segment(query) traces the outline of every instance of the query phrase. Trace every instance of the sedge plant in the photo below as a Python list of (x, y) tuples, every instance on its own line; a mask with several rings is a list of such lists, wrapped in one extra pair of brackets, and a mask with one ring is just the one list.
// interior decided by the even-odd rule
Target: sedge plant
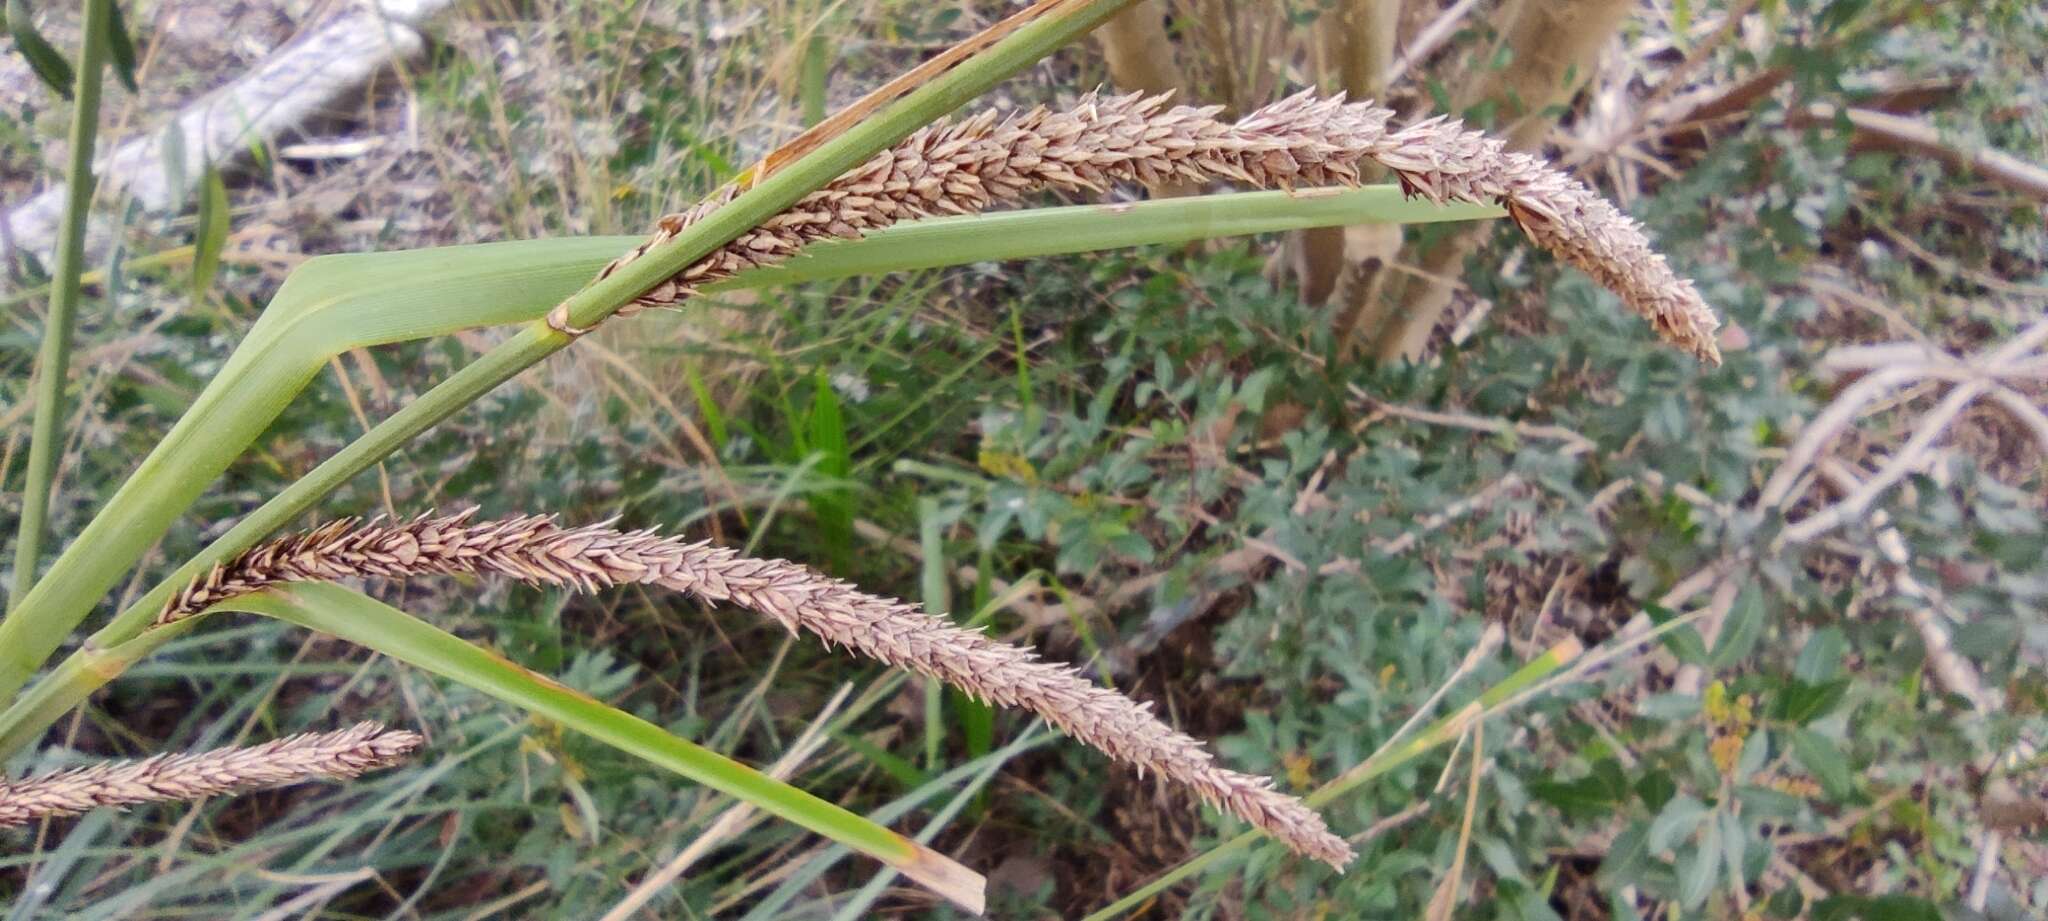
[[(1070, 107), (944, 120), (953, 109), (1117, 13), (1130, 0), (1043, 0), (908, 84), (703, 200), (661, 220), (651, 238), (561, 239), (316, 258), (296, 269), (199, 398), (39, 578), (39, 524), (24, 519), (8, 616), (0, 627), (0, 756), (16, 753), (123, 671), (223, 610), (260, 614), (344, 639), (529, 710), (863, 853), (972, 911), (982, 906), (982, 878), (923, 844), (527, 670), (338, 581), (437, 574), (492, 574), (588, 592), (634, 582), (751, 610), (792, 631), (937, 679), (988, 701), (1027, 709), (1117, 760), (1184, 786), (1297, 852), (1342, 869), (1352, 852), (1311, 807), (1260, 778), (1231, 771), (1134, 702), (1030, 653), (791, 563), (608, 525), (564, 526), (544, 515), (481, 522), (465, 514), (386, 522), (344, 521), (272, 540), (341, 485), (609, 318), (653, 307), (684, 309), (702, 291), (1218, 236), (1356, 224), (1511, 218), (1533, 242), (1601, 281), (1677, 348), (1715, 362), (1714, 315), (1623, 214), (1582, 185), (1493, 139), (1440, 119), (1398, 127), (1386, 108), (1302, 94), (1226, 122), (1215, 107), (1173, 106), (1164, 97), (1086, 95)], [(337, 353), (499, 324), (519, 330), (272, 497), (50, 664), (94, 608)], [(257, 748), (90, 769), (0, 785), (0, 817), (35, 818), (189, 792), (200, 795), (371, 769), (405, 753), (418, 739), (357, 728), (346, 737), (309, 736)], [(75, 249), (89, 198), (74, 191), (69, 260), (60, 259), (46, 333), (34, 450), (53, 457), (65, 348), (80, 275)], [(1099, 193), (1118, 183), (1196, 187), (1225, 182), (1254, 190), (1129, 204), (984, 213), (1047, 191)], [(92, 10), (109, 0), (90, 0), (76, 119), (94, 121), (85, 74), (96, 71)], [(191, 765), (274, 765), (195, 782)], [(1363, 165), (1390, 170), (1398, 186), (1356, 188)], [(31, 479), (25, 506), (47, 502), (47, 476)]]

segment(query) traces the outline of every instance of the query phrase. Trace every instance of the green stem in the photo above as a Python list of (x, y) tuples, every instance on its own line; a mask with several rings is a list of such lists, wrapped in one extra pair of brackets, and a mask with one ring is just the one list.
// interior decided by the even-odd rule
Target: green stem
[[(813, 190), (1096, 26), (1131, 0), (1083, 0), (1079, 5), (1039, 18), (767, 178), (670, 241), (568, 298), (562, 305), (570, 326), (584, 328), (597, 324), (642, 293), (782, 210)], [(514, 338), (443, 382), (314, 471), (309, 477), (274, 498), (116, 618), (92, 640), (99, 646), (113, 646), (139, 635), (168, 595), (198, 572), (245, 549), (311, 507), (340, 484), (383, 459), (415, 435), (454, 414), (492, 388), (571, 343), (574, 338), (536, 320)], [(142, 520), (121, 520), (128, 533), (120, 559), (101, 553), (67, 553), (0, 626), (0, 696), (13, 697), (89, 612), (92, 604), (182, 512), (183, 507)], [(112, 513), (112, 502), (95, 523)]]
[(54, 265), (53, 290), (37, 362), (36, 405), (16, 544), (10, 610), (19, 604), (35, 581), (58, 461), (62, 451), (63, 400), (78, 302), (81, 297), (83, 244), (95, 182), (92, 170), (112, 0), (85, 0), (82, 27), (82, 48), (74, 82), (75, 105), (69, 139), (69, 160), (66, 174), (67, 196)]
[[(1319, 808), (1458, 737), (1476, 720), (1493, 715), (1494, 709), (1567, 665), (1580, 651), (1576, 643), (1567, 642), (1554, 647), (1482, 694), (1476, 702), (1457, 712), (1439, 719), (1421, 733), (1395, 748), (1385, 747), (1305, 798), (1307, 805)], [(1087, 916), (1083, 921), (1103, 921), (1134, 909), (1179, 882), (1211, 868), (1226, 857), (1247, 848), (1264, 836), (1263, 832), (1245, 832), (1176, 867), (1106, 907)]]

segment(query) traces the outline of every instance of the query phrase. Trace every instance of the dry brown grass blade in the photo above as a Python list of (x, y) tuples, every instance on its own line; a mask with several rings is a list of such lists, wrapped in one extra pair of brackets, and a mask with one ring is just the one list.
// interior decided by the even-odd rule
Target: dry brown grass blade
[(189, 617), (218, 602), (280, 583), (463, 573), (491, 573), (588, 592), (620, 583), (653, 584), (750, 609), (785, 627), (954, 686), (980, 699), (1033, 711), (1067, 734), (1141, 771), (1157, 774), (1269, 833), (1296, 851), (1341, 869), (1353, 857), (1350, 846), (1329, 831), (1321, 817), (1295, 798), (1273, 789), (1269, 779), (1221, 769), (1199, 742), (1156, 719), (1146, 706), (1084, 679), (1068, 666), (1042, 661), (1028, 648), (1003, 644), (898, 600), (863, 593), (851, 585), (788, 561), (749, 559), (727, 548), (601, 525), (565, 529), (540, 515), (476, 523), (462, 513), (398, 523), (339, 521), (255, 548), (188, 585), (158, 616), (159, 625)]
[[(1504, 205), (1531, 241), (1592, 276), (1651, 322), (1662, 338), (1706, 361), (1719, 362), (1714, 333), (1719, 323), (1690, 282), (1676, 275), (1632, 220), (1587, 187), (1528, 154), (1509, 152), (1501, 141), (1438, 118), (1395, 130), (1387, 108), (1303, 93), (1256, 111), (1232, 124), (1217, 120), (1220, 107), (1166, 107), (1164, 96), (1088, 96), (1064, 112), (1039, 109), (1001, 119), (994, 111), (920, 131), (642, 295), (630, 310), (673, 304), (749, 268), (783, 262), (814, 241), (856, 237), (901, 221), (937, 214), (973, 214), (1045, 189), (1100, 191), (1117, 182), (1194, 185), (1223, 180), (1254, 187), (1289, 189), (1358, 183), (1361, 163), (1377, 163), (1396, 173), (1407, 192), (1433, 200)], [(687, 211), (663, 217), (651, 238), (601, 271), (602, 278), (682, 232), (737, 194), (732, 187)]]
[(253, 746), (220, 748), (196, 753), (167, 754), (136, 761), (106, 762), (15, 781), (0, 781), (0, 827), (19, 825), (45, 818), (80, 814), (100, 806), (125, 806), (156, 801), (188, 801), (262, 787), (275, 787), (321, 778), (348, 778), (392, 765), (421, 744), (421, 735), (407, 731), (389, 731), (375, 722), (363, 722), (342, 731), (296, 735)]

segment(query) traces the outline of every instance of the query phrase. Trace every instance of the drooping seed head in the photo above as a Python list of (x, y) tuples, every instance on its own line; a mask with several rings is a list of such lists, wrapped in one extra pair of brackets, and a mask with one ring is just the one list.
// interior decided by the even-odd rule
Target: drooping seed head
[[(1374, 104), (1302, 93), (1250, 113), (1233, 124), (1217, 120), (1219, 107), (1166, 106), (1165, 96), (1087, 96), (1066, 111), (1035, 110), (1000, 118), (993, 112), (922, 129), (646, 292), (627, 311), (674, 304), (750, 268), (786, 261), (811, 242), (854, 237), (901, 221), (939, 214), (972, 214), (1045, 190), (1099, 192), (1118, 182), (1190, 185), (1221, 181), (1278, 189), (1357, 184), (1361, 163), (1377, 163), (1393, 172), (1406, 192), (1439, 203), (1454, 201), (1502, 205), (1533, 243), (1593, 277), (1651, 323), (1659, 336), (1706, 362), (1718, 363), (1717, 320), (1690, 281), (1680, 278), (1651, 246), (1638, 225), (1593, 191), (1532, 155), (1507, 151), (1503, 142), (1437, 117), (1399, 129), (1389, 128), (1394, 112)], [(600, 271), (600, 279), (674, 237), (738, 194), (730, 186), (687, 211), (663, 217), (651, 238)]]
[(588, 591), (628, 582), (655, 585), (755, 611), (794, 633), (807, 632), (826, 642), (944, 682), (983, 700), (1033, 711), (1067, 734), (1143, 772), (1153, 773), (1268, 832), (1298, 852), (1341, 868), (1351, 860), (1352, 849), (1299, 800), (1272, 789), (1270, 780), (1219, 768), (1201, 743), (1156, 719), (1145, 706), (1082, 678), (1067, 666), (1042, 661), (1028, 648), (1000, 643), (904, 602), (861, 592), (854, 586), (791, 562), (747, 558), (727, 548), (641, 531), (621, 531), (604, 524), (564, 529), (545, 516), (477, 522), (464, 512), (400, 523), (340, 521), (257, 547), (194, 581), (158, 615), (159, 625), (189, 617), (222, 600), (285, 582), (463, 573), (501, 574), (531, 582)]

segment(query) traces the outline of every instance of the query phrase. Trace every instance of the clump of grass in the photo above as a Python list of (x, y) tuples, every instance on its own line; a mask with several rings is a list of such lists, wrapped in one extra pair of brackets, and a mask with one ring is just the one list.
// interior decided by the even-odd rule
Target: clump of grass
[(563, 528), (544, 515), (476, 522), (465, 512), (398, 523), (343, 520), (259, 546), (192, 582), (157, 615), (159, 625), (190, 617), (221, 601), (285, 582), (327, 582), (356, 577), (402, 577), (428, 574), (491, 573), (588, 592), (623, 583), (655, 584), (715, 602), (730, 602), (768, 617), (792, 632), (808, 631), (826, 642), (941, 681), (987, 701), (1033, 711), (1067, 734), (1143, 772), (1153, 772), (1269, 833), (1292, 849), (1342, 870), (1354, 855), (1350, 846), (1299, 800), (1273, 789), (1269, 779), (1220, 768), (1197, 740), (1172, 729), (1135, 701), (1086, 681), (1067, 666), (1041, 661), (1030, 649), (999, 643), (903, 601), (877, 596), (793, 562), (747, 558), (728, 548), (603, 525)]
[(253, 746), (220, 748), (196, 753), (164, 754), (137, 761), (109, 761), (15, 781), (0, 780), (0, 827), (16, 826), (46, 818), (76, 815), (104, 805), (120, 807), (150, 802), (187, 801), (259, 788), (283, 786), (321, 778), (351, 778), (393, 765), (420, 745), (423, 737), (411, 731), (388, 731), (379, 723), (365, 721), (340, 731), (294, 735)]
[[(924, 128), (641, 295), (629, 310), (673, 304), (749, 268), (786, 261), (811, 242), (853, 237), (903, 221), (938, 214), (972, 214), (1041, 190), (1101, 190), (1116, 182), (1189, 185), (1228, 180), (1265, 189), (1358, 184), (1360, 164), (1374, 162), (1397, 174), (1406, 192), (1433, 200), (1503, 205), (1533, 243), (1589, 274), (1648, 320), (1664, 340), (1708, 362), (1718, 363), (1717, 320), (1691, 282), (1678, 276), (1651, 246), (1637, 224), (1589, 188), (1531, 155), (1507, 151), (1504, 142), (1440, 117), (1398, 129), (1389, 128), (1394, 112), (1379, 105), (1302, 93), (1253, 112), (1233, 124), (1216, 119), (1221, 106), (1166, 106), (1165, 95), (1086, 96), (1072, 108), (1056, 112), (1041, 108), (1004, 118), (988, 110), (966, 120)], [(737, 195), (730, 186), (688, 210), (665, 216), (649, 239), (599, 272), (601, 279), (683, 232)]]

